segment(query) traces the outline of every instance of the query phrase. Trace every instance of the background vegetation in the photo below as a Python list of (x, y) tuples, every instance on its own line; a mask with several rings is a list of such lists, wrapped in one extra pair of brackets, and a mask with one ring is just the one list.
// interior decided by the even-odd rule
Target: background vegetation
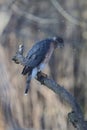
[(39, 83), (34, 79), (31, 84), (31, 88), (27, 96), (24, 96), (24, 92), (25, 88), (26, 78), (21, 75), (22, 67), (20, 64), (19, 66), (15, 64), (11, 60), (15, 53), (17, 48), (20, 43), (24, 43), (25, 49), (25, 54), (32, 45), (36, 42), (45, 38), (49, 37), (58, 36), (56, 35), (62, 36), (65, 42), (65, 47), (62, 49), (56, 50), (48, 66), (44, 71), (46, 73), (62, 86), (63, 86), (74, 95), (80, 104), (84, 114), (86, 121), (87, 119), (87, 1), (85, 0), (37, 0), (0, 0), (0, 130), (7, 130), (7, 128), (13, 130), (13, 128), (30, 128), (40, 130), (44, 129), (51, 130), (74, 130), (73, 126), (69, 122), (67, 119), (67, 114), (71, 109), (68, 104), (67, 104), (60, 99), (57, 95), (47, 88)]

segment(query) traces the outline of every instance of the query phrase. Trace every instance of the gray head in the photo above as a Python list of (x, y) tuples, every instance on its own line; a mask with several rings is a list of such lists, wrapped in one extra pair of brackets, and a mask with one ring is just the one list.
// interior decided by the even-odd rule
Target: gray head
[(64, 47), (64, 42), (63, 38), (59, 37), (53, 37), (53, 41), (56, 43), (56, 47), (60, 48)]

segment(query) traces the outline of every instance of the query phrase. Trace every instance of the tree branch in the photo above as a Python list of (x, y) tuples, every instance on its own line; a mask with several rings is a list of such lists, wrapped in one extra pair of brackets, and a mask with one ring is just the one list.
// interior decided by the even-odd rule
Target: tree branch
[(77, 19), (72, 16), (65, 10), (63, 8), (59, 3), (57, 0), (51, 0), (51, 2), (55, 8), (56, 10), (57, 8), (57, 10), (65, 19), (74, 24), (77, 25), (82, 26), (80, 27), (86, 26), (86, 22), (82, 20), (82, 21)]
[(58, 19), (48, 18), (42, 18), (29, 13), (25, 13), (27, 12), (20, 10), (22, 9), (18, 9), (20, 8), (16, 6), (18, 5), (14, 4), (13, 5), (11, 8), (13, 11), (19, 15), (22, 15), (27, 19), (31, 20), (40, 24), (57, 24), (58, 23)]
[(83, 114), (81, 110), (79, 105), (74, 97), (63, 87), (58, 84), (52, 79), (50, 79), (46, 74), (45, 77), (43, 73), (38, 73), (37, 78), (38, 81), (42, 83), (41, 84), (45, 85), (46, 86), (50, 89), (52, 90), (57, 94), (65, 101), (72, 107), (72, 112), (68, 114), (68, 117), (70, 121), (74, 126), (75, 127), (79, 130), (87, 130), (87, 128), (86, 124), (84, 120)]
[[(68, 118), (71, 123), (72, 123), (75, 128), (77, 128), (77, 130), (87, 130), (87, 123), (85, 120), (84, 122), (84, 117), (79, 105), (76, 100), (72, 95), (73, 94), (71, 94), (63, 87), (58, 84), (52, 79), (51, 79), (45, 74), (41, 72), (40, 71), (37, 75), (37, 78), (36, 78), (39, 82), (47, 87), (53, 91), (57, 94), (65, 101), (71, 106), (72, 110), (72, 112), (68, 114)], [(23, 50), (24, 46), (22, 45), (20, 45), (18, 50), (16, 54), (13, 58), (13, 61), (16, 63), (21, 63), (23, 66), (25, 62), (25, 59), (23, 55)]]

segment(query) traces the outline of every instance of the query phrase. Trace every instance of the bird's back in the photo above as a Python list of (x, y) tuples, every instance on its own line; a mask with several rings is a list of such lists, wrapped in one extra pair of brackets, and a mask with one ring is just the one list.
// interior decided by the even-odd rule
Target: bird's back
[(38, 42), (35, 44), (33, 46), (29, 51), (26, 57), (26, 64), (22, 72), (23, 75), (27, 74), (27, 73), (32, 71), (33, 68), (38, 66), (44, 59), (50, 47), (51, 42), (52, 44), (52, 39), (48, 39)]

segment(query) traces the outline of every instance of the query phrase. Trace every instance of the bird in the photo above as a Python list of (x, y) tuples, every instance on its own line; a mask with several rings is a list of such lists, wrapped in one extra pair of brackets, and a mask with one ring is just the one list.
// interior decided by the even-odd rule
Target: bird
[(30, 85), (31, 79), (35, 78), (37, 75), (37, 73), (41, 71), (45, 68), (46, 64), (48, 64), (50, 59), (51, 59), (51, 57), (53, 53), (56, 48), (62, 48), (64, 46), (64, 42), (63, 38), (59, 36), (54, 36), (56, 37), (47, 38), (38, 42), (36, 42), (28, 52), (25, 58), (25, 65), (22, 72), (22, 75), (26, 75), (27, 74), (26, 86), (25, 90), (25, 94), (26, 96), (30, 87)]

